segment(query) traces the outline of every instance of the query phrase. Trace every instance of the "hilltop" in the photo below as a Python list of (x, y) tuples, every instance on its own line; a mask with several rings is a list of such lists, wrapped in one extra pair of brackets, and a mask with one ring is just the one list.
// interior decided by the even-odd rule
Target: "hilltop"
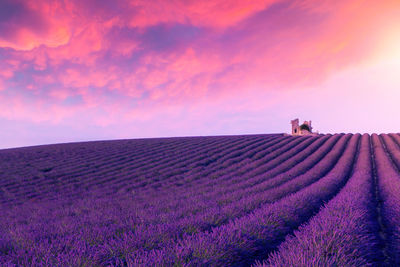
[(89, 266), (235, 266), (300, 266), (305, 263), (327, 266), (397, 265), (400, 261), (400, 210), (400, 134), (348, 134), (290, 136), (268, 135), (255, 135), (140, 139), (59, 144), (0, 150), (0, 258), (2, 265)]

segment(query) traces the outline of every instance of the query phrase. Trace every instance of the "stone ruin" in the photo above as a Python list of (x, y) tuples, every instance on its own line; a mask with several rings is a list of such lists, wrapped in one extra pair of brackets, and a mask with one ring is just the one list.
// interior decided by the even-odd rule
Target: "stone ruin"
[(292, 130), (291, 135), (296, 136), (310, 135), (314, 135), (314, 133), (312, 131), (311, 120), (309, 121), (304, 121), (304, 123), (300, 125), (299, 124), (299, 119), (297, 118), (298, 119), (291, 120)]

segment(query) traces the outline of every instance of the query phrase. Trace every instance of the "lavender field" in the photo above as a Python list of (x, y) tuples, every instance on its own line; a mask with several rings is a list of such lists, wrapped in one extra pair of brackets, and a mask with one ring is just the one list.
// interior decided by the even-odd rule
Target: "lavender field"
[(343, 134), (296, 137), (277, 135), (216, 136), (103, 141), (50, 145), (0, 150), (0, 266), (400, 266), (400, 134)]

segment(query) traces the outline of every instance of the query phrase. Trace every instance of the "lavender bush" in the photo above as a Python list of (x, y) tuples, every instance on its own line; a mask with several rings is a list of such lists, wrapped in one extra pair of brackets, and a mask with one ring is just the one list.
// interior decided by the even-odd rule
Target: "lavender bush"
[(335, 134), (327, 135), (296, 137), (277, 135), (256, 135), (145, 139), (62, 144), (0, 150), (0, 265), (5, 266), (249, 266), (253, 264), (277, 266), (334, 266), (395, 265), (399, 263), (399, 190), (400, 136), (396, 134), (380, 135)]
[(362, 138), (357, 160), (350, 178), (348, 182), (335, 198), (328, 202), (315, 217), (295, 231), (293, 235), (289, 235), (276, 252), (269, 256), (268, 261), (259, 262), (253, 266), (304, 266), (308, 265), (317, 266), (363, 266), (370, 265), (382, 258), (379, 252), (377, 232), (378, 228), (374, 220), (375, 213), (374, 198), (374, 185), (369, 136), (365, 134)]

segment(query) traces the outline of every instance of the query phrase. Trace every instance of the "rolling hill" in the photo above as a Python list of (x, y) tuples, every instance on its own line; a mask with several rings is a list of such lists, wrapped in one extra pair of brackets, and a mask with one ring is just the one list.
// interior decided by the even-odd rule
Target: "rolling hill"
[(0, 264), (7, 266), (285, 266), (400, 266), (400, 134), (341, 134), (297, 137), (272, 134), (259, 135), (192, 137), (141, 139), (60, 144), (0, 150)]

